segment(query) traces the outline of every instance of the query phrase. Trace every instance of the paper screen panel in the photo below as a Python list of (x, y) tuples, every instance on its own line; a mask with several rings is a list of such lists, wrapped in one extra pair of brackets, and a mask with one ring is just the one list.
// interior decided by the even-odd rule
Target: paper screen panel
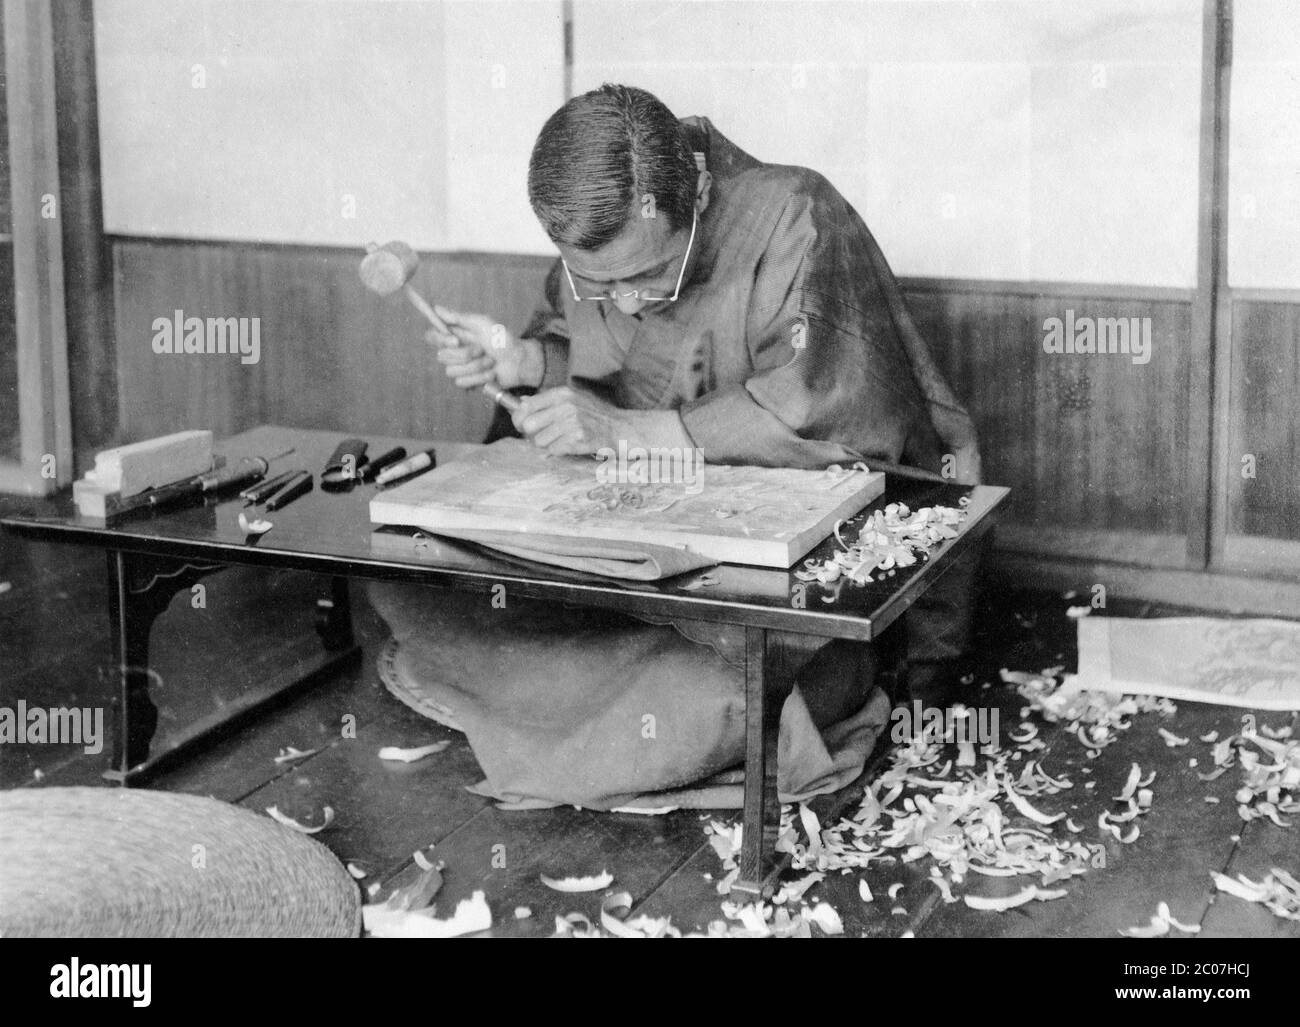
[(1252, 0), (1234, 5), (1233, 62), (1229, 125), (1229, 284), (1235, 288), (1300, 289), (1300, 118), (1300, 5), (1291, 0)]
[(527, 166), (535, 139), (546, 119), (563, 103), (563, 20), (560, 0), (530, 0), (526, 3), (470, 2), (460, 1), (444, 4), (446, 38), (449, 249), (548, 254), (556, 252), (530, 209), (527, 196)]
[(575, 91), (590, 89), (604, 81), (624, 81), (653, 90), (678, 114), (707, 114), (727, 136), (762, 160), (807, 165), (825, 174), (865, 216), (897, 272), (905, 275), (1058, 280), (1190, 287), (1194, 284), (1201, 5), (1195, 0), (1163, 0), (1139, 6), (1111, 0), (1080, 5), (1049, 0), (1013, 0), (976, 4), (921, 0), (862, 3), (637, 3), (633, 9), (600, 0), (580, 0), (575, 6)]
[[(435, 3), (376, 0), (222, 0), (103, 0), (95, 7), (106, 230), (131, 235), (359, 246), (368, 241), (401, 237), (419, 249), (468, 249), (543, 253), (551, 251), (527, 204), (525, 174), (530, 147), (543, 121), (563, 100), (562, 18), (559, 0), (504, 5), (480, 0)], [(195, 65), (202, 65), (203, 88), (195, 88)]]

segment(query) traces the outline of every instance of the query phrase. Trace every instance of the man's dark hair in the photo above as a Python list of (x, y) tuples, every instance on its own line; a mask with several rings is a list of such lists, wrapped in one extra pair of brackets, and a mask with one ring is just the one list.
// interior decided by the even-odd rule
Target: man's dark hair
[(647, 195), (652, 196), (656, 216), (666, 216), (672, 230), (690, 226), (699, 172), (679, 121), (663, 103), (644, 89), (610, 83), (568, 101), (546, 121), (531, 154), (528, 181), (529, 199), (536, 215), (552, 240), (586, 250), (598, 249), (619, 235)]

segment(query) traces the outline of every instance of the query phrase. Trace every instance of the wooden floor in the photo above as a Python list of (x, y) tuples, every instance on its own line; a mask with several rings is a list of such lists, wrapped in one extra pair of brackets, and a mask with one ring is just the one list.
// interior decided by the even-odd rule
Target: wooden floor
[[(385, 692), (373, 666), (385, 630), (362, 600), (356, 614), (366, 653), (359, 666), (285, 705), (154, 782), (152, 787), (213, 796), (259, 812), (270, 806), (314, 822), (327, 804), (337, 812), (334, 824), (316, 837), (343, 859), (367, 871), (365, 883), (390, 881), (410, 872), (413, 852), (430, 847), (447, 866), (439, 907), (483, 888), (494, 915), (493, 935), (548, 935), (557, 914), (580, 910), (595, 918), (600, 896), (559, 894), (540, 884), (539, 875), (580, 875), (608, 869), (646, 915), (668, 916), (685, 931), (722, 917), (714, 884), (720, 865), (702, 830), (706, 815), (683, 812), (657, 817), (559, 810), (506, 813), (463, 789), (482, 775), (463, 737), (417, 716)], [(1156, 800), (1136, 844), (1115, 847), (1107, 867), (1070, 880), (1068, 897), (997, 914), (941, 903), (938, 891), (926, 882), (930, 861), (876, 866), (865, 876), (877, 896), (903, 881), (897, 901), (908, 913), (890, 914), (891, 902), (861, 903), (856, 874), (831, 877), (813, 888), (840, 911), (848, 936), (1114, 936), (1118, 929), (1145, 923), (1163, 900), (1180, 920), (1202, 924), (1202, 936), (1300, 936), (1300, 925), (1213, 891), (1210, 871), (1261, 877), (1274, 865), (1299, 873), (1297, 833), (1260, 821), (1242, 824), (1233, 801), (1239, 770), (1203, 784), (1188, 766), (1190, 748), (1168, 749), (1156, 731), (1161, 726), (1185, 736), (1233, 732), (1241, 711), (1183, 703), (1171, 719), (1146, 714), (1097, 760), (1085, 761), (1103, 799), (1121, 786), (1132, 761), (1157, 772)], [(261, 676), (310, 663), (318, 652), (311, 607), (325, 584), (309, 574), (233, 569), (207, 579), (206, 606), (197, 610), (183, 594), (157, 623), (153, 635), (161, 736), (229, 703)], [(103, 556), (95, 552), (0, 538), (0, 638), (0, 705), (109, 706), (107, 621)], [(998, 667), (1035, 671), (1075, 660), (1073, 628), (1061, 596), (1026, 593), (986, 597), (980, 612), (977, 681), (997, 681)], [(0, 746), (0, 788), (101, 783), (108, 752), (92, 757), (71, 746)], [(1082, 749), (1054, 725), (1042, 725), (1049, 769), (1083, 776)], [(383, 745), (414, 746), (444, 739), (452, 744), (440, 753), (411, 765), (382, 762), (375, 755)], [(1004, 732), (1016, 726), (1023, 701), (999, 684), (973, 701), (1001, 707)], [(320, 752), (294, 765), (276, 764), (273, 757), (286, 745)], [(1180, 612), (1113, 602), (1112, 615), (1149, 616)], [(1097, 822), (1090, 794), (1078, 790), (1076, 819)], [(1263, 724), (1291, 723), (1290, 715), (1260, 714)], [(346, 718), (354, 718), (355, 738), (344, 736)], [(528, 919), (514, 918), (519, 906), (531, 909)]]

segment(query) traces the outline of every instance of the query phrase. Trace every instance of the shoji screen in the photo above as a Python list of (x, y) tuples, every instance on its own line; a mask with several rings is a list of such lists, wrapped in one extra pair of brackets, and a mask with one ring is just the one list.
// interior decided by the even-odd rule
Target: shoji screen
[(1061, 0), (774, 2), (613, 3), (608, 0), (577, 0), (575, 7), (575, 90), (620, 80), (655, 91), (679, 115), (706, 114), (732, 139), (761, 159), (809, 166), (827, 175), (864, 215), (900, 275), (1062, 281), (1191, 287), (1195, 284), (1196, 185), (1201, 3), (1197, 0), (1155, 0), (1138, 5), (1122, 0)]
[(355, 246), (376, 238), (403, 237), (419, 248), (545, 252), (548, 246), (527, 205), (524, 176), (530, 146), (544, 118), (563, 101), (562, 21), (560, 0), (502, 6), (485, 0), (451, 0), (445, 3), (372, 0), (99, 0), (95, 8), (106, 229), (117, 234)]

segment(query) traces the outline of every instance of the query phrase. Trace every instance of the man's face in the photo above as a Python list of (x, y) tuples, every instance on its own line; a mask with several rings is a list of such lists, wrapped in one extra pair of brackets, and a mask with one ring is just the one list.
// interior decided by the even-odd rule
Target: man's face
[(647, 296), (670, 297), (674, 292), (690, 240), (690, 226), (674, 231), (665, 217), (642, 218), (638, 209), (618, 236), (597, 250), (583, 250), (563, 244), (557, 246), (568, 267), (578, 294), (582, 298), (613, 295), (612, 303), (624, 314), (634, 315), (655, 301), (641, 298)]

